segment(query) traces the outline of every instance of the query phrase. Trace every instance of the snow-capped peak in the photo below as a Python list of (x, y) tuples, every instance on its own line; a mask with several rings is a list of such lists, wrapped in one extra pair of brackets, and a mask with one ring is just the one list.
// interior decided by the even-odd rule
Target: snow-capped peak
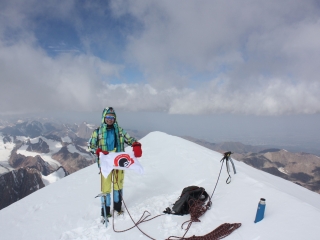
[[(243, 163), (234, 160), (237, 174), (230, 173), (232, 178), (230, 184), (224, 183), (228, 176), (224, 165), (221, 174), (220, 179), (212, 199), (212, 208), (200, 218), (201, 222), (193, 223), (186, 237), (205, 235), (224, 223), (242, 223), (241, 227), (224, 239), (229, 240), (244, 240), (281, 239), (299, 240), (303, 239), (314, 240), (319, 238), (317, 225), (320, 218), (320, 195), (290, 182), (253, 168)], [(100, 192), (100, 178), (98, 166), (94, 164), (38, 191), (0, 211), (0, 223), (1, 239), (59, 239), (63, 240), (72, 239), (149, 239), (136, 228), (122, 233), (113, 232), (112, 218), (107, 229), (100, 222), (100, 199), (94, 197)], [(139, 160), (146, 172), (143, 176), (127, 170), (124, 185), (124, 201), (132, 217), (137, 221), (145, 210), (149, 211), (152, 217), (161, 214), (166, 207), (170, 207), (176, 201), (184, 187), (194, 185), (204, 187), (210, 195), (217, 181), (221, 164), (222, 154), (208, 149), (178, 137), (159, 132), (154, 132), (141, 139), (143, 155)], [(141, 224), (140, 228), (149, 235), (156, 239), (165, 239), (171, 236), (183, 236), (185, 230), (181, 228), (181, 224), (190, 219), (190, 216), (165, 215)], [(124, 230), (134, 225), (125, 209), (125, 216), (115, 217), (114, 226), (116, 230)], [(260, 222), (254, 223), (255, 216), (260, 198), (266, 198), (266, 205), (265, 218)], [(126, 151), (131, 151), (131, 147), (127, 147)]]

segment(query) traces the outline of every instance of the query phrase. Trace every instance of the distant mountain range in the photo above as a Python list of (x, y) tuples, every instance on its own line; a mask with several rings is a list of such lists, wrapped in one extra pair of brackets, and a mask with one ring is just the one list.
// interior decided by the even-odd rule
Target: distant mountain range
[(315, 192), (320, 193), (320, 157), (309, 153), (293, 153), (283, 149), (271, 148), (267, 147), (246, 145), (239, 142), (234, 142), (212, 143), (191, 137), (182, 137), (188, 140), (210, 149), (223, 153), (229, 151), (233, 152), (232, 158), (245, 163), (253, 167), (293, 182)]
[[(15, 122), (8, 122), (0, 119), (0, 209), (5, 207), (35, 191), (62, 178), (94, 163), (94, 158), (87, 150), (87, 144), (92, 132), (97, 126), (84, 122), (80, 124), (67, 124), (52, 120), (46, 119), (28, 119)], [(233, 151), (233, 158), (261, 170), (296, 183), (313, 191), (320, 193), (320, 158), (314, 155), (305, 153), (292, 153), (282, 149), (271, 148), (260, 146), (255, 146), (247, 145), (237, 142), (233, 142), (213, 143), (188, 136), (184, 136), (183, 138), (205, 147), (222, 153), (228, 151)], [(128, 133), (138, 139), (143, 138), (148, 132), (127, 129)]]
[[(258, 240), (319, 240), (319, 233), (317, 227), (317, 223), (320, 218), (320, 195), (283, 179), (253, 168), (242, 162), (234, 161), (238, 174), (231, 174), (232, 179), (230, 184), (226, 184), (227, 175), (225, 165), (220, 162), (221, 154), (181, 138), (157, 131), (149, 134), (140, 140), (145, 151), (141, 161), (145, 170), (145, 174), (141, 175), (135, 172), (127, 172), (125, 179), (125, 193), (123, 200), (126, 206), (124, 216), (118, 216), (114, 212), (109, 220), (108, 227), (100, 222), (101, 207), (99, 198), (95, 198), (99, 192), (99, 186), (97, 168), (95, 164), (74, 173), (69, 177), (64, 178), (48, 187), (44, 187), (18, 202), (0, 211), (0, 219), (1, 239), (10, 240), (44, 240), (98, 239), (143, 240), (150, 239), (136, 228), (130, 230), (135, 224), (142, 223), (138, 226), (146, 234), (154, 239), (189, 239)], [(212, 198), (208, 204), (196, 206), (197, 210), (193, 214), (181, 216), (173, 215), (161, 215), (163, 211), (172, 207), (179, 197), (184, 188), (192, 185), (203, 187)], [(254, 223), (258, 205), (260, 198), (265, 198), (266, 205), (264, 219), (258, 223)], [(189, 227), (184, 223), (188, 220), (197, 221), (199, 216), (199, 222), (190, 222)], [(211, 205), (210, 210), (206, 211), (209, 204)], [(219, 171), (222, 166), (221, 177)], [(260, 208), (258, 215), (262, 214)]]
[[(87, 143), (93, 131), (98, 126), (84, 122), (80, 124), (66, 124), (50, 119), (39, 118), (35, 119), (19, 120), (15, 122), (11, 122), (0, 120), (0, 209), (5, 207), (39, 189), (47, 185), (94, 163), (95, 159), (87, 150)], [(129, 134), (139, 139), (143, 137), (146, 133), (140, 131), (128, 130)], [(29, 188), (29, 192), (24, 190)]]
[[(9, 123), (1, 120), (0, 137), (0, 189), (1, 193), (0, 202), (0, 209), (51, 183), (50, 179), (57, 180), (90, 165), (94, 163), (94, 159), (89, 152), (86, 151), (88, 139), (95, 127), (85, 122), (79, 125), (75, 124), (65, 124), (45, 119), (39, 119), (24, 121), (20, 120), (15, 123)], [(50, 177), (51, 174), (54, 178)]]

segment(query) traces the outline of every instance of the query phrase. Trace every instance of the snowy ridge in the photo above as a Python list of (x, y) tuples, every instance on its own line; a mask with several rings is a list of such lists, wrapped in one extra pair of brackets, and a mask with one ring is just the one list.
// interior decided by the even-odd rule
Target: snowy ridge
[(96, 127), (96, 125), (87, 123), (86, 126), (90, 129), (94, 130)]
[[(258, 170), (234, 160), (237, 170), (237, 175), (232, 174), (232, 180), (230, 184), (225, 183), (227, 176), (224, 165), (217, 188), (212, 200), (212, 208), (200, 218), (201, 223), (193, 223), (186, 237), (194, 235), (201, 236), (210, 232), (223, 223), (242, 223), (242, 226), (224, 239), (229, 240), (281, 240), (285, 239), (296, 240), (306, 239), (311, 240), (318, 240), (318, 231), (317, 227), (320, 216), (320, 195), (290, 182)], [(0, 211), (0, 223), (1, 239), (22, 239), (26, 240), (43, 239), (119, 239), (123, 240), (148, 239), (136, 228), (124, 233), (114, 233), (111, 223), (107, 229), (99, 222), (100, 216), (100, 199), (94, 198), (100, 191), (100, 181), (97, 165), (92, 165), (40, 190)], [(124, 191), (124, 200), (131, 214), (137, 222), (144, 210), (148, 210), (152, 216), (158, 215), (167, 207), (174, 203), (184, 187), (192, 185), (202, 186), (211, 194), (217, 179), (221, 165), (221, 154), (205, 148), (181, 138), (158, 132), (154, 132), (141, 139), (143, 155), (140, 161), (145, 170), (145, 175), (139, 175), (132, 171), (126, 171)], [(172, 235), (181, 236), (185, 233), (181, 228), (182, 223), (190, 219), (189, 215), (183, 216), (165, 215), (140, 225), (145, 232), (156, 239), (164, 239)], [(260, 222), (255, 224), (254, 220), (258, 202), (261, 197), (266, 198), (266, 207), (265, 218)], [(133, 225), (127, 213), (123, 216), (115, 218), (115, 229), (123, 230)]]
[[(4, 143), (3, 141), (0, 141), (0, 175), (2, 174), (10, 171), (14, 169), (8, 164), (8, 159), (10, 158), (11, 152), (15, 146), (16, 145), (12, 142), (8, 142)], [(4, 136), (3, 135), (0, 131), (0, 139), (2, 140)]]
[(69, 136), (66, 136), (61, 138), (62, 142), (71, 143), (72, 143), (72, 141)]
[[(22, 145), (17, 151), (18, 154), (21, 154), (25, 156), (30, 156), (34, 157), (38, 155), (45, 161), (55, 168), (58, 168), (61, 164), (57, 161), (52, 158), (53, 154), (58, 152), (62, 147), (62, 143), (47, 138), (42, 136), (34, 138), (29, 138), (21, 136), (16, 137), (23, 142), (27, 142), (28, 139), (32, 143), (38, 143), (40, 138), (48, 144), (50, 152), (48, 153), (39, 153), (35, 152), (27, 151), (28, 145)], [(82, 153), (83, 152), (78, 151), (74, 145), (75, 144), (69, 144), (68, 143), (67, 148), (70, 153), (78, 153), (88, 159), (92, 158), (90, 156)], [(66, 137), (62, 138), (62, 142), (70, 143), (72, 142), (70, 138), (69, 137)], [(82, 149), (86, 150), (86, 147)]]
[(288, 175), (287, 171), (282, 167), (281, 167), (277, 169), (279, 170), (279, 171), (287, 175)]
[(61, 149), (62, 146), (61, 143), (44, 137), (43, 136), (34, 138), (29, 138), (21, 136), (18, 136), (17, 138), (22, 141), (27, 142), (25, 141), (30, 140), (31, 143), (37, 143), (39, 142), (39, 138), (42, 138), (49, 146), (50, 153), (40, 153), (27, 151), (28, 145), (25, 144), (20, 147), (17, 151), (18, 154), (21, 154), (25, 156), (30, 156), (34, 157), (37, 155), (38, 155), (45, 161), (55, 168), (58, 168), (61, 164), (57, 161), (53, 159), (52, 160), (52, 155)]
[(47, 186), (50, 184), (54, 183), (58, 181), (66, 176), (66, 174), (65, 170), (61, 167), (60, 166), (57, 170), (47, 176), (42, 175), (42, 179), (44, 184)]

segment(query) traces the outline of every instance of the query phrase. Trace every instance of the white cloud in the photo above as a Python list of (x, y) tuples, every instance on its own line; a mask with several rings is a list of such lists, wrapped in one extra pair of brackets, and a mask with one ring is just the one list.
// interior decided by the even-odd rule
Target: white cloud
[[(118, 1), (115, 10), (118, 14), (130, 13), (143, 23), (144, 29), (140, 33), (133, 36), (127, 48), (127, 53), (145, 73), (150, 83), (160, 89), (165, 89), (170, 86), (179, 89), (187, 89), (191, 86), (203, 85), (203, 88), (193, 87), (190, 94), (180, 94), (178, 98), (173, 97), (168, 111), (172, 113), (187, 113), (234, 112), (258, 114), (314, 113), (319, 111), (318, 105), (319, 99), (316, 93), (319, 88), (319, 69), (320, 55), (319, 14), (319, 6), (313, 1), (302, 2), (298, 1), (187, 1), (142, 1)], [(212, 81), (222, 75), (226, 76), (228, 80), (228, 86), (215, 84), (214, 88), (210, 88), (210, 94), (205, 89), (209, 86), (201, 80), (203, 74), (208, 76), (206, 81)], [(235, 100), (227, 99), (226, 95), (231, 96)], [(191, 83), (196, 80), (197, 84)], [(189, 106), (193, 106), (189, 111)]]
[(101, 90), (102, 84), (102, 78), (108, 80), (108, 77), (116, 75), (121, 66), (108, 63), (94, 56), (80, 54), (76, 55), (68, 54), (63, 54), (55, 58), (48, 57), (44, 51), (38, 48), (34, 48), (30, 42), (20, 42), (12, 46), (7, 46), (0, 43), (0, 64), (1, 78), (0, 101), (7, 104), (1, 104), (0, 111), (4, 113), (7, 112), (25, 113), (26, 111), (67, 110), (86, 111), (91, 110), (96, 103), (97, 95)]
[(215, 86), (211, 87), (206, 84), (206, 88), (199, 91), (194, 91), (178, 99), (175, 99), (170, 107), (170, 113), (179, 114), (198, 114), (221, 113), (229, 112), (241, 114), (264, 115), (299, 114), (312, 114), (320, 112), (320, 99), (317, 92), (320, 86), (316, 83), (311, 85), (310, 84), (302, 83), (295, 85), (283, 81), (279, 79), (274, 79), (266, 85), (264, 91), (239, 91), (229, 92), (227, 88), (222, 89), (222, 88), (217, 89)]
[[(75, 110), (80, 111), (99, 110), (107, 105), (131, 111), (158, 111), (176, 114), (204, 114), (224, 112), (265, 115), (297, 114), (298, 113), (311, 114), (320, 112), (319, 82), (320, 70), (318, 66), (320, 59), (320, 26), (319, 7), (313, 0), (301, 1), (297, 0), (271, 1), (254, 0), (222, 1), (179, 1), (117, 0), (110, 3), (112, 14), (106, 18), (107, 5), (86, 4), (81, 11), (76, 1), (59, 1), (54, 5), (34, 0), (28, 3), (17, 4), (13, 1), (7, 2), (0, 12), (2, 16), (0, 26), (0, 100), (7, 103), (0, 106), (1, 113), (30, 111), (55, 110)], [(34, 16), (57, 19), (73, 26), (85, 51), (65, 51), (54, 57), (48, 55), (38, 44), (34, 30), (37, 26)], [(116, 56), (116, 59), (103, 60), (93, 53), (93, 45), (98, 45), (101, 50), (110, 37), (103, 26), (119, 31), (117, 33), (124, 37), (120, 53), (110, 53), (110, 47), (103, 54), (107, 56)], [(128, 65), (135, 66), (145, 78), (138, 83), (119, 82)], [(89, 20), (94, 14), (105, 20), (93, 25)], [(125, 23), (128, 19), (137, 23), (136, 27), (128, 29)], [(118, 25), (110, 27), (106, 19), (112, 18)], [(8, 39), (8, 29), (18, 32)], [(89, 19), (81, 19), (84, 11)]]

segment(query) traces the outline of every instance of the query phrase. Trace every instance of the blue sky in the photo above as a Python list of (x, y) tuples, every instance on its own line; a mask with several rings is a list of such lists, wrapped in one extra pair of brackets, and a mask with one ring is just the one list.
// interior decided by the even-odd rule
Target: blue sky
[(1, 0), (0, 5), (0, 109), (1, 115), (75, 111), (87, 114), (94, 112), (101, 112), (104, 107), (111, 106), (120, 111), (132, 114), (161, 113), (165, 120), (167, 114), (181, 116), (185, 115), (208, 116), (231, 114), (235, 120), (242, 116), (249, 116), (246, 121), (255, 117), (262, 117), (301, 116), (309, 116), (318, 127), (317, 119), (320, 112), (320, 67), (320, 9), (319, 2), (315, 0), (272, 0), (268, 1), (258, 0), (201, 0), (197, 1), (183, 0), (172, 1), (138, 0), (97, 1), (61, 0), (53, 1), (27, 0)]

